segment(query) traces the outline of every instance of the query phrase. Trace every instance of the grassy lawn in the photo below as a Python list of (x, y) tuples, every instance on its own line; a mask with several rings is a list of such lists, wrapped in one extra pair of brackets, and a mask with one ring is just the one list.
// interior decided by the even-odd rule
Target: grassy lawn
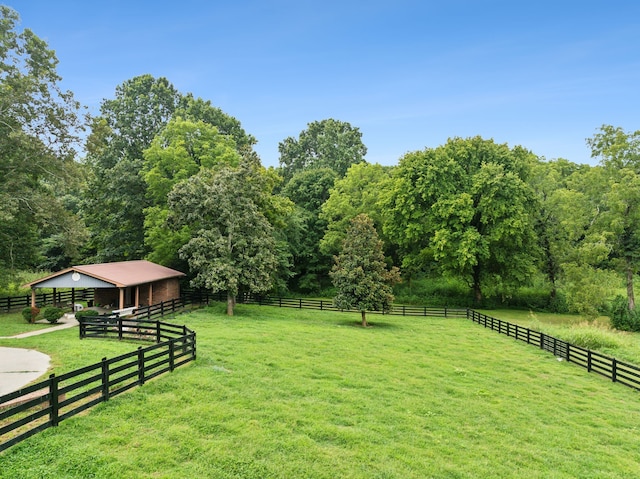
[[(372, 315), (373, 329), (358, 328), (358, 315), (238, 305), (236, 317), (225, 318), (223, 304), (175, 318), (198, 332), (198, 361), (96, 407), (88, 414), (68, 420), (17, 445), (0, 455), (0, 478), (442, 478), (636, 478), (640, 461), (640, 422), (639, 393), (596, 376), (530, 346), (461, 319), (413, 318)], [(112, 341), (74, 339), (78, 331), (61, 331), (19, 342), (52, 354), (56, 371), (133, 347)]]
[(537, 330), (564, 340), (576, 345), (598, 351), (621, 360), (640, 365), (640, 334), (618, 331), (610, 329), (608, 317), (603, 316), (592, 322), (586, 321), (578, 315), (542, 313), (512, 310), (490, 310), (482, 312), (488, 315), (526, 327)]
[(14, 312), (10, 313), (0, 313), (0, 337), (13, 336), (22, 333), (48, 328), (54, 326), (49, 323), (27, 323), (20, 312)]

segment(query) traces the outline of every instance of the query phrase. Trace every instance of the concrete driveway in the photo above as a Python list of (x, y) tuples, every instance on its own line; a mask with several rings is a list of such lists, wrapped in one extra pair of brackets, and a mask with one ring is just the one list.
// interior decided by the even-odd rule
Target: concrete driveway
[[(0, 396), (7, 394), (20, 389), (28, 384), (44, 375), (49, 368), (50, 360), (49, 356), (34, 350), (21, 348), (7, 347), (0, 347)], [(50, 333), (51, 332), (74, 327), (79, 325), (73, 313), (68, 313), (61, 318), (58, 325), (43, 329), (20, 334), (10, 337), (12, 339), (17, 339)]]
[(0, 396), (7, 394), (20, 389), (45, 374), (49, 367), (50, 360), (50, 356), (34, 350), (20, 348), (0, 347)]

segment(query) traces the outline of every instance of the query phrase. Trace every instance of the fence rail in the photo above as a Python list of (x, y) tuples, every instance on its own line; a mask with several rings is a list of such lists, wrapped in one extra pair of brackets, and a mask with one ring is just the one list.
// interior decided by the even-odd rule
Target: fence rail
[[(41, 305), (69, 303), (73, 301), (77, 301), (93, 299), (94, 289), (77, 289), (74, 291), (59, 291), (48, 293), (40, 293), (36, 295), (36, 304)], [(8, 312), (30, 306), (31, 304), (31, 295), (7, 297), (0, 298), (0, 311), (4, 312)]]
[[(267, 296), (258, 296), (246, 295), (241, 298), (241, 302), (248, 304), (252, 304), (283, 307), (284, 308), (307, 309), (344, 312), (354, 310), (346, 310), (335, 307), (331, 300), (323, 300), (300, 298), (287, 298)], [(434, 317), (466, 317), (467, 310), (460, 308), (433, 308), (421, 306), (393, 305), (392, 309), (388, 312), (376, 311), (367, 311), (368, 314), (396, 315), (409, 316)]]
[[(151, 341), (157, 343), (110, 359), (104, 358), (100, 362), (57, 376), (53, 373), (48, 379), (0, 397), (0, 452), (48, 427), (56, 426), (64, 420), (160, 375), (196, 359), (196, 333), (186, 327), (156, 320), (121, 318), (112, 315), (80, 318), (80, 338), (101, 337), (112, 337), (120, 339)], [(149, 317), (156, 317), (160, 312), (173, 313), (181, 302), (173, 301), (163, 306), (155, 305), (148, 308), (142, 308)]]
[(491, 317), (473, 310), (469, 309), (467, 314), (468, 318), (477, 324), (535, 346), (556, 356), (584, 368), (589, 372), (593, 372), (629, 387), (640, 390), (640, 367), (567, 342), (541, 332)]

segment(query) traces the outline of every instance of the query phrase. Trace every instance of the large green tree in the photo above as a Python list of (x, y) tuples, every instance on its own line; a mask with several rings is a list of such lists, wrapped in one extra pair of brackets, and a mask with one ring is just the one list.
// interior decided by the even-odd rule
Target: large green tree
[(394, 181), (384, 201), (386, 208), (385, 233), (401, 246), (407, 262), (413, 265), (419, 262), (426, 267), (432, 260), (445, 272), (467, 281), (473, 291), (476, 303), (482, 303), (484, 288), (489, 285), (504, 288), (525, 283), (532, 272), (534, 265), (534, 240), (532, 219), (533, 195), (527, 180), (534, 157), (530, 152), (520, 147), (513, 148), (477, 137), (467, 139), (453, 138), (442, 146), (409, 153), (402, 158), (394, 174)]
[(603, 198), (603, 212), (595, 226), (606, 236), (611, 247), (611, 257), (626, 278), (627, 299), (629, 310), (635, 309), (634, 277), (640, 269), (640, 131), (626, 132), (621, 128), (604, 124), (595, 135), (586, 141), (592, 150), (592, 156), (599, 159), (606, 173), (609, 187)]
[(367, 150), (362, 141), (362, 135), (358, 128), (352, 126), (348, 123), (332, 119), (325, 120), (309, 123), (306, 130), (302, 131), (297, 139), (289, 137), (282, 141), (279, 145), (281, 173), (287, 183), (297, 172), (312, 168), (330, 168), (340, 177), (344, 176), (348, 168), (353, 164), (363, 162)]
[(192, 230), (191, 238), (180, 250), (180, 256), (187, 260), (195, 276), (191, 282), (193, 286), (206, 288), (214, 292), (227, 291), (227, 314), (233, 315), (236, 298), (240, 291), (256, 293), (266, 292), (273, 286), (279, 265), (276, 240), (273, 227), (259, 206), (269, 200), (264, 198), (265, 184), (269, 179), (264, 170), (257, 162), (244, 161), (237, 167), (224, 167), (217, 169), (203, 169), (197, 174), (177, 184), (168, 196), (169, 224), (176, 229), (188, 225)]
[(167, 197), (174, 185), (196, 174), (202, 169), (212, 168), (222, 165), (237, 166), (240, 160), (240, 155), (236, 149), (235, 143), (231, 137), (220, 134), (217, 128), (201, 120), (191, 121), (175, 116), (153, 140), (150, 147), (144, 151), (144, 161), (142, 174), (147, 186), (147, 195), (150, 205), (144, 211), (145, 242), (150, 251), (146, 258), (152, 261), (175, 268), (181, 268), (178, 258), (178, 251), (190, 238), (190, 225), (184, 225), (180, 230), (172, 230), (165, 224), (168, 214)]
[(328, 198), (321, 208), (320, 219), (327, 222), (327, 228), (320, 244), (321, 251), (327, 254), (338, 254), (352, 219), (359, 214), (366, 214), (374, 221), (377, 231), (382, 231), (382, 207), (379, 202), (382, 190), (386, 187), (391, 175), (391, 168), (365, 162), (361, 162), (350, 167), (344, 177), (336, 180)]
[(363, 327), (367, 327), (366, 311), (390, 311), (393, 302), (392, 285), (400, 281), (399, 270), (395, 267), (388, 271), (382, 248), (382, 242), (378, 236), (372, 220), (365, 214), (359, 214), (351, 220), (340, 254), (335, 257), (335, 264), (331, 272), (331, 277), (336, 289), (334, 304), (338, 307), (344, 309), (355, 309), (361, 312), (361, 323)]
[(143, 151), (149, 147), (153, 139), (165, 126), (174, 113), (180, 98), (178, 91), (164, 78), (155, 78), (148, 74), (132, 78), (117, 87), (114, 99), (103, 100), (99, 116), (93, 120), (91, 134), (87, 142), (87, 162), (92, 173), (85, 195), (84, 216), (91, 233), (91, 247), (96, 261), (117, 261), (143, 258), (148, 251), (144, 241), (144, 209), (151, 205), (146, 193), (146, 184), (140, 173), (143, 166)]
[(66, 191), (65, 185), (73, 185), (80, 174), (75, 159), (78, 133), (83, 124), (79, 106), (70, 92), (62, 90), (57, 69), (58, 61), (53, 50), (30, 30), (17, 31), (19, 15), (9, 7), (0, 6), (0, 224), (0, 283), (6, 280), (12, 270), (41, 265), (39, 254), (42, 239), (54, 238), (63, 255), (69, 256), (77, 245), (74, 241), (81, 236), (82, 227), (59, 199), (59, 191)]

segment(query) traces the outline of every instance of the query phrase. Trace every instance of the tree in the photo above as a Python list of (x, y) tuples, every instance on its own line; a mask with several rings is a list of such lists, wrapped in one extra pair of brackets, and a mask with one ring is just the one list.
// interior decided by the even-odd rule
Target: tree
[(296, 241), (289, 241), (294, 261), (294, 274), (291, 280), (294, 289), (306, 292), (319, 292), (327, 279), (331, 262), (331, 256), (321, 252), (319, 246), (320, 241), (326, 229), (326, 222), (319, 217), (321, 208), (329, 196), (329, 190), (333, 185), (337, 174), (329, 168), (313, 168), (297, 172), (283, 189), (282, 195), (290, 199), (296, 206), (296, 214), (300, 226), (304, 232)]
[(393, 300), (392, 288), (393, 284), (400, 281), (399, 271), (395, 266), (391, 270), (387, 270), (382, 247), (382, 241), (379, 239), (372, 220), (365, 214), (361, 214), (352, 219), (341, 253), (335, 259), (335, 264), (330, 274), (337, 291), (334, 300), (336, 307), (343, 309), (355, 309), (361, 312), (361, 323), (363, 327), (367, 327), (366, 310), (380, 310), (384, 312), (390, 311)]
[(168, 196), (169, 215), (168, 222), (174, 228), (180, 228), (188, 224), (192, 232), (191, 238), (180, 250), (180, 256), (187, 261), (195, 276), (191, 283), (195, 287), (204, 287), (214, 292), (227, 291), (227, 314), (233, 315), (236, 298), (240, 291), (259, 293), (267, 291), (271, 288), (278, 268), (277, 243), (274, 236), (274, 229), (258, 206), (263, 200), (265, 178), (264, 169), (254, 162), (244, 161), (236, 168), (226, 166), (217, 170), (205, 169), (176, 185)]
[(343, 177), (350, 165), (363, 162), (367, 150), (361, 139), (362, 135), (358, 128), (352, 127), (349, 123), (330, 119), (326, 119), (321, 121), (309, 123), (306, 130), (301, 131), (298, 140), (290, 136), (279, 144), (281, 172), (286, 184), (295, 173), (311, 168), (331, 168), (339, 177)]
[(534, 165), (529, 180), (536, 198), (536, 207), (534, 213), (534, 228), (536, 233), (540, 268), (550, 285), (550, 307), (557, 307), (557, 293), (559, 281), (563, 273), (563, 264), (577, 261), (576, 250), (580, 241), (584, 238), (585, 230), (592, 219), (593, 212), (591, 203), (586, 197), (585, 192), (569, 188), (570, 178), (574, 175), (583, 174), (589, 167), (585, 165), (581, 166), (563, 159), (550, 161), (539, 161)]
[(93, 119), (92, 132), (87, 141), (87, 161), (92, 173), (85, 195), (83, 211), (86, 222), (91, 231), (91, 246), (95, 253), (95, 261), (117, 261), (143, 258), (148, 251), (144, 241), (144, 209), (151, 205), (146, 195), (146, 184), (140, 173), (143, 166), (143, 151), (149, 147), (154, 137), (164, 128), (176, 109), (181, 95), (166, 78), (155, 78), (148, 74), (132, 78), (116, 88), (115, 99), (102, 101), (100, 117)]
[(53, 50), (30, 30), (16, 31), (19, 15), (9, 7), (0, 6), (0, 224), (0, 283), (5, 282), (10, 272), (20, 268), (37, 266), (40, 261), (38, 253), (43, 231), (49, 237), (55, 237), (64, 254), (70, 251), (75, 235), (83, 226), (67, 211), (57, 195), (58, 189), (66, 184), (74, 184), (77, 171), (75, 160), (79, 132), (83, 126), (79, 104), (74, 99), (72, 93), (61, 89), (57, 67), (58, 61)]
[(144, 162), (141, 174), (147, 186), (147, 197), (151, 205), (144, 209), (145, 242), (150, 251), (146, 258), (150, 260), (167, 266), (179, 268), (178, 251), (190, 238), (190, 229), (187, 224), (175, 232), (166, 226), (166, 219), (168, 215), (167, 196), (175, 184), (196, 174), (202, 169), (213, 168), (222, 165), (237, 166), (240, 160), (234, 141), (229, 137), (219, 133), (217, 128), (201, 120), (195, 121), (185, 120), (175, 116), (153, 140), (150, 147), (144, 151)]
[(320, 243), (320, 250), (326, 254), (338, 254), (351, 220), (359, 214), (365, 213), (374, 221), (377, 231), (382, 231), (382, 211), (379, 203), (381, 192), (385, 187), (390, 178), (391, 170), (380, 165), (363, 162), (351, 166), (344, 177), (336, 180), (330, 192), (329, 198), (321, 206), (320, 219), (326, 221), (327, 225), (326, 231)]
[(522, 147), (513, 148), (477, 137), (466, 139), (454, 138), (438, 148), (409, 153), (403, 157), (395, 171), (393, 182), (383, 202), (386, 212), (384, 232), (401, 246), (404, 256), (403, 263), (428, 265), (433, 260), (444, 272), (465, 280), (471, 286), (477, 305), (482, 302), (484, 286), (509, 287), (525, 283), (534, 269), (534, 240), (531, 211), (534, 203), (531, 189), (526, 182), (534, 156)]
[(626, 281), (628, 306), (630, 310), (635, 310), (634, 283), (634, 276), (640, 269), (640, 130), (628, 133), (618, 127), (603, 125), (598, 133), (586, 141), (592, 150), (592, 157), (599, 159), (607, 174), (609, 188), (603, 199), (603, 212), (595, 226), (606, 236), (611, 247), (611, 255), (624, 274)]

